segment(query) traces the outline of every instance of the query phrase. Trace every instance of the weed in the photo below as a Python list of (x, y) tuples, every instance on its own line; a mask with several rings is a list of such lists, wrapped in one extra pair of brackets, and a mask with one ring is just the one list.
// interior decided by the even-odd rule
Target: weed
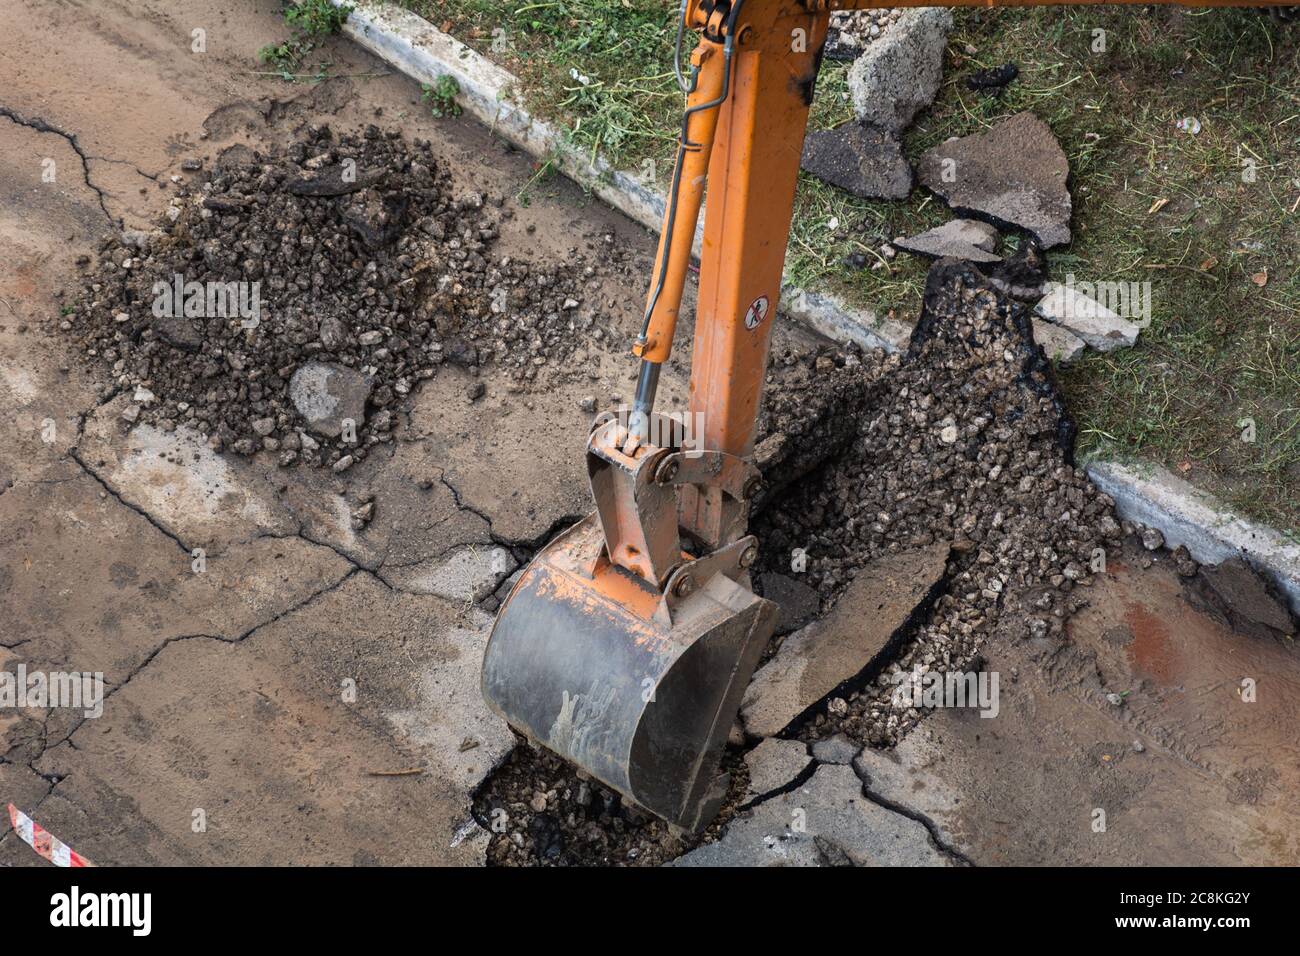
[(354, 7), (349, 4), (336, 6), (328, 0), (301, 0), (289, 8), (284, 13), (285, 22), (299, 30), (305, 35), (315, 37), (331, 35), (338, 32), (346, 22)]
[(459, 116), (463, 112), (456, 98), (461, 92), (458, 81), (452, 75), (444, 74), (438, 78), (434, 84), (422, 84), (422, 100), (430, 105), (432, 115), (438, 118)]
[(257, 52), (259, 60), (271, 67), (274, 72), (286, 81), (291, 82), (307, 79), (318, 82), (327, 77), (330, 64), (326, 62), (319, 63), (303, 72), (304, 64), (325, 38), (339, 31), (354, 8), (350, 5), (336, 7), (328, 0), (302, 0), (297, 4), (288, 6), (284, 13), (284, 21), (293, 29), (290, 38), (280, 43), (266, 45)]

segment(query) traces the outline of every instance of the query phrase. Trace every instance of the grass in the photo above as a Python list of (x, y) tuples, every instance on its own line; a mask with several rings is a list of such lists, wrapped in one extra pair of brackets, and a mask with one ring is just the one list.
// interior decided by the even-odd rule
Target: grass
[(433, 116), (437, 118), (459, 116), (462, 111), (455, 98), (460, 92), (459, 83), (450, 75), (440, 76), (434, 84), (422, 84), (422, 100), (429, 105)]
[(284, 8), (283, 20), (291, 29), (291, 37), (280, 43), (267, 45), (258, 51), (259, 60), (271, 67), (274, 73), (289, 82), (304, 80), (319, 82), (327, 77), (331, 63), (321, 62), (304, 71), (311, 54), (317, 49), (323, 39), (338, 32), (346, 21), (352, 10), (351, 6), (336, 7), (328, 0), (297, 0)]
[(656, 162), (659, 179), (668, 176), (682, 101), (671, 66), (675, 19), (666, 0), (561, 0), (503, 3), (498, 0), (401, 0), (402, 4), (508, 68), (520, 80), (522, 101), (536, 114), (562, 120), (571, 142), (592, 154), (600, 153), (622, 168), (639, 168), (646, 159)]
[[(911, 159), (945, 139), (978, 131), (1029, 108), (1050, 125), (1070, 158), (1075, 211), (1073, 243), (1048, 254), (1054, 278), (1152, 282), (1152, 321), (1135, 349), (1090, 356), (1060, 374), (1080, 427), (1082, 451), (1155, 459), (1249, 515), (1293, 531), (1300, 529), (1300, 276), (1296, 268), (1300, 195), (1300, 25), (1284, 28), (1251, 11), (1160, 8), (1069, 7), (955, 11), (941, 93), (907, 133), (904, 146)], [(504, 4), (489, 0), (402, 1), (519, 76), (522, 97), (532, 110), (560, 122), (573, 142), (628, 169), (650, 168), (661, 182), (668, 176), (680, 104), (670, 66), (675, 5), (671, 0), (582, 0)], [(787, 261), (789, 276), (800, 285), (834, 289), (853, 302), (915, 315), (928, 263), (903, 255), (887, 263), (878, 252), (883, 241), (939, 224), (949, 216), (943, 204), (920, 188), (905, 202), (861, 200), (805, 176), (799, 190)], [(824, 63), (810, 126), (823, 129), (851, 120), (846, 63)], [(1021, 75), (999, 96), (971, 92), (963, 82), (971, 70), (1017, 62)], [(1199, 120), (1197, 136), (1176, 127), (1182, 116)], [(1106, 52), (1093, 52), (1097, 29), (1105, 30)], [(1241, 439), (1253, 421), (1255, 441)], [(855, 253), (867, 268), (846, 264)]]

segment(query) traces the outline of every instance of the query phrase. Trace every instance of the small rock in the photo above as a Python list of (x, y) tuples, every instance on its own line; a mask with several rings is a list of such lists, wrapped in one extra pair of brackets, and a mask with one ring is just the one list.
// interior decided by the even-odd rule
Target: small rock
[(1185, 545), (1180, 545), (1171, 552), (1171, 556), (1174, 562), (1176, 571), (1180, 577), (1189, 578), (1195, 575), (1199, 569), (1199, 565), (1191, 556)]
[(1045, 249), (1070, 242), (1071, 199), (1067, 186), (1069, 171), (1068, 159), (1048, 126), (1030, 112), (1023, 112), (1002, 121), (986, 131), (939, 144), (924, 154), (918, 166), (919, 182), (946, 200), (949, 206), (960, 215), (975, 214), (1006, 226), (1021, 227), (1033, 233)]
[(333, 351), (341, 347), (346, 341), (347, 331), (345, 324), (336, 316), (327, 316), (319, 322), (318, 337), (324, 348)]
[(1164, 547), (1165, 540), (1163, 535), (1159, 529), (1147, 527), (1141, 532), (1141, 542), (1144, 548), (1149, 551), (1154, 551)]
[(374, 380), (348, 367), (329, 363), (310, 362), (301, 366), (294, 372), (289, 384), (289, 398), (313, 431), (330, 438), (340, 437), (345, 420), (351, 419), (358, 430), (364, 424), (366, 403), (370, 396)]
[(900, 249), (932, 258), (952, 257), (977, 262), (999, 262), (1001, 257), (994, 253), (999, 237), (998, 231), (994, 227), (976, 220), (964, 219), (954, 219), (945, 224), (912, 237), (895, 239), (892, 244)]

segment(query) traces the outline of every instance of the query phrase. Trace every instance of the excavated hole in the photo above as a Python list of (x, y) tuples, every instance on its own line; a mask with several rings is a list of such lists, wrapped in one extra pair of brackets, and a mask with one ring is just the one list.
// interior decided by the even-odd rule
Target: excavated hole
[[(816, 590), (823, 616), (853, 577), (878, 557), (947, 541), (953, 544), (945, 585), (902, 631), (893, 653), (814, 702), (782, 734), (811, 742), (841, 732), (866, 745), (892, 747), (924, 714), (894, 701), (893, 673), (978, 669), (985, 641), (1043, 636), (1061, 640), (1067, 616), (1085, 603), (1075, 588), (1092, 583), (1087, 570), (1094, 548), (1118, 549), (1122, 533), (1111, 500), (1093, 487), (1072, 461), (1074, 431), (1046, 360), (1034, 343), (1025, 307), (1001, 294), (993, 281), (964, 262), (942, 261), (931, 272), (922, 316), (906, 357), (839, 349), (773, 356), (756, 454), (766, 483), (751, 524), (764, 546), (759, 572), (791, 575)], [(728, 747), (723, 768), (735, 771), (731, 794), (717, 821), (695, 841), (676, 840), (664, 825), (619, 807), (618, 799), (547, 752), (523, 743), (483, 785), (474, 805), (479, 820), (492, 831), (492, 810), (500, 810), (487, 858), (494, 865), (616, 864), (655, 865), (716, 838), (743, 801), (744, 752), (747, 748)], [(1031, 268), (1037, 251), (1028, 246), (1010, 269)], [(796, 548), (807, 556), (807, 568), (796, 576), (789, 563)], [(779, 637), (768, 654), (779, 653)]]
[(685, 834), (624, 801), (617, 794), (544, 749), (536, 747), (522, 737), (503, 763), (486, 779), (474, 796), (472, 807), (475, 819), (492, 835), (486, 857), (490, 866), (659, 866), (698, 846), (716, 840), (737, 811), (747, 790), (749, 777), (740, 748), (727, 747), (721, 768), (731, 776), (728, 794), (716, 819), (700, 834)]

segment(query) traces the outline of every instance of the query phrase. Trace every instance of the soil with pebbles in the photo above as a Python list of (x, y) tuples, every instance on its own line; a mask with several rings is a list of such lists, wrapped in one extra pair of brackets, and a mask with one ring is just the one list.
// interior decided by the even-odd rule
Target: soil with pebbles
[[(340, 135), (319, 125), (283, 148), (262, 154), (240, 145), (224, 151), (209, 172), (182, 187), (154, 232), (105, 237), (94, 266), (86, 256), (81, 298), (66, 309), (60, 328), (112, 376), (105, 393), (127, 390), (135, 400), (123, 412), (129, 423), (151, 422), (168, 431), (184, 423), (206, 435), (212, 447), (242, 454), (270, 451), (283, 466), (360, 460), (375, 445), (390, 440), (406, 396), (447, 362), (476, 371), (489, 363), (509, 369), (512, 390), (527, 390), (579, 340), (604, 336), (592, 307), (597, 270), (580, 258), (554, 265), (492, 254), (502, 222), (514, 215), (502, 197), (453, 192), (450, 176), (433, 156), (429, 143), (371, 126), (358, 135)], [(354, 394), (359, 387), (366, 411), (355, 435), (313, 431), (289, 395), (293, 372), (312, 361), (335, 367)], [(255, 282), (258, 310), (234, 308), (235, 299), (165, 298), (180, 276), (182, 283), (243, 284), (244, 304), (251, 304)], [(483, 392), (476, 381), (466, 391), (469, 402)]]
[[(832, 700), (795, 734), (807, 741), (843, 732), (864, 744), (891, 746), (924, 715), (895, 698), (895, 673), (978, 669), (981, 646), (996, 633), (1011, 639), (1046, 633), (1063, 638), (1065, 619), (1082, 605), (1095, 548), (1116, 554), (1124, 533), (1110, 498), (1094, 488), (1072, 460), (1074, 430), (1024, 308), (971, 265), (946, 259), (931, 270), (921, 319), (905, 356), (830, 347), (816, 352), (785, 351), (773, 354), (756, 453), (766, 484), (751, 526), (763, 544), (763, 569), (793, 576), (818, 590), (825, 610), (859, 570), (877, 556), (945, 541), (953, 543), (947, 592), (900, 656), (877, 680), (842, 699)], [(661, 823), (621, 809), (616, 796), (544, 752), (523, 744), (481, 791), (476, 808), (484, 825), (498, 820), (488, 859), (498, 865), (581, 864), (653, 865), (716, 838), (743, 791), (735, 786), (719, 820), (697, 838), (677, 839)], [(791, 555), (798, 549), (807, 558), (804, 572), (791, 571)], [(728, 748), (727, 767), (743, 766), (738, 748)]]
[(622, 800), (617, 793), (596, 782), (552, 754), (521, 740), (501, 767), (493, 773), (474, 800), (474, 817), (493, 835), (486, 855), (490, 866), (659, 866), (702, 844), (715, 841), (736, 813), (748, 786), (748, 772), (739, 751), (727, 751), (722, 766), (731, 776), (727, 799), (716, 818), (699, 834), (685, 834)]
[(997, 629), (1010, 636), (1063, 635), (1065, 618), (1081, 604), (1098, 548), (1115, 555), (1124, 536), (1111, 499), (1096, 489), (1072, 460), (1074, 430), (1043, 354), (1034, 344), (1025, 306), (1001, 294), (973, 265), (945, 259), (930, 271), (922, 315), (906, 355), (872, 358), (886, 372), (887, 388), (875, 388), (854, 415), (855, 433), (845, 449), (764, 510), (753, 524), (772, 570), (789, 572), (789, 556), (795, 548), (806, 554), (807, 570), (797, 576), (829, 601), (874, 557), (951, 541), (948, 584), (930, 618), (899, 658), (869, 685), (846, 699), (832, 700), (800, 734), (809, 740), (840, 732), (872, 745), (891, 745), (922, 717), (917, 710), (894, 699), (901, 675), (976, 669), (981, 646)]

